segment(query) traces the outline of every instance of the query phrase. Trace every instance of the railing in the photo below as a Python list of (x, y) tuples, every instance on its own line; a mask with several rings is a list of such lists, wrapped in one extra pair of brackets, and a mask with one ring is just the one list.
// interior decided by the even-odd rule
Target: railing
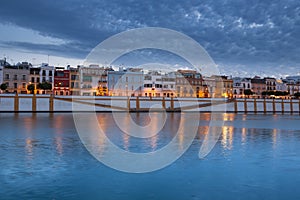
[[(227, 112), (240, 113), (278, 113), (287, 114), (300, 113), (300, 100), (292, 99), (288, 100), (278, 99), (220, 99), (198, 98), (200, 99), (192, 98), (168, 98), (162, 97), (158, 98), (146, 97), (102, 97), (94, 96), (96, 97), (70, 96), (39, 95), (34, 94), (32, 95), (20, 95), (16, 94), (14, 95), (0, 95), (0, 105), (0, 111), (13, 112), (58, 112), (62, 110), (72, 112), (72, 104), (73, 102), (89, 106), (94, 106), (98, 112), (99, 111), (110, 109), (110, 111), (115, 110), (135, 112), (148, 112), (153, 104), (157, 104), (161, 105), (161, 108), (150, 109), (153, 111), (181, 112), (182, 111), (201, 111), (208, 112), (214, 106), (218, 107), (219, 105), (226, 104), (227, 108)], [(4, 99), (10, 99), (13, 101), (6, 101), (11, 105), (8, 109), (1, 101)], [(119, 101), (124, 103), (121, 105), (112, 105), (111, 101)], [(37, 109), (37, 100), (43, 99), (39, 104), (39, 109)], [(220, 112), (226, 112), (221, 105), (221, 107)], [(180, 106), (180, 102), (185, 102), (186, 105)], [(19, 99), (30, 99), (31, 101), (22, 100)], [(69, 108), (62, 109), (65, 105)], [(58, 109), (55, 105), (61, 105)], [(26, 103), (26, 109), (24, 109), (24, 104)], [(218, 111), (217, 109), (213, 109), (214, 111)]]
[[(246, 113), (251, 112), (256, 113), (261, 112), (265, 113), (270, 112), (274, 113), (274, 114), (279, 112), (283, 114), (287, 112), (291, 113), (298, 112), (300, 113), (300, 98), (299, 100), (293, 99), (288, 100), (280, 99), (238, 99), (234, 100), (234, 111), (235, 113), (242, 112)], [(244, 104), (243, 105), (243, 109), (239, 110), (238, 104), (240, 103)], [(249, 105), (253, 104), (253, 110), (249, 110)], [(262, 109), (258, 109), (258, 104), (262, 105)], [(272, 105), (271, 109), (267, 109), (270, 104)], [(280, 104), (280, 109), (276, 109), (278, 104), (279, 106)], [(296, 110), (296, 106), (298, 107), (298, 111)], [(289, 105), (287, 110), (286, 105)]]

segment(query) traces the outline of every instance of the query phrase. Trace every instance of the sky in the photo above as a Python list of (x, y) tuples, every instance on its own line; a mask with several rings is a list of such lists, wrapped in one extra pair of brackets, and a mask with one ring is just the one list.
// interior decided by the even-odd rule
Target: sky
[[(300, 0), (294, 0), (177, 0), (62, 0), (28, 0), (24, 1), (14, 0), (2, 0), (0, 8), (0, 58), (6, 57), (8, 62), (15, 63), (19, 61), (26, 61), (36, 64), (49, 61), (50, 64), (65, 66), (69, 64), (74, 65), (81, 64), (90, 51), (102, 41), (113, 35), (130, 29), (148, 27), (160, 27), (175, 30), (187, 35), (203, 46), (219, 67), (221, 72), (228, 75), (232, 74), (244, 76), (265, 75), (280, 77), (287, 75), (294, 75), (300, 73)], [(138, 59), (149, 59), (149, 52), (146, 52)], [(122, 60), (126, 65), (135, 64), (126, 61)], [(152, 58), (157, 54), (152, 53)]]

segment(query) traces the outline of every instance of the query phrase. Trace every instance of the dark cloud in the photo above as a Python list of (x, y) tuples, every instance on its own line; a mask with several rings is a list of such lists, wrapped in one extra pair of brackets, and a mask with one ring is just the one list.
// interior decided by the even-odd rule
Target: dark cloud
[(10, 0), (3, 0), (0, 7), (0, 22), (8, 23), (38, 31), (41, 35), (64, 39), (66, 44), (57, 46), (53, 45), (41, 45), (25, 43), (9, 43), (13, 46), (45, 52), (50, 51), (69, 56), (84, 57), (95, 45), (112, 35), (128, 29), (142, 27), (153, 26), (169, 28), (185, 33), (199, 42), (218, 63), (230, 65), (237, 64), (246, 64), (250, 66), (261, 66), (265, 64), (276, 66), (287, 65), (299, 66), (300, 60), (300, 4), (299, 0), (239, 0), (210, 0), (206, 1), (184, 0), (164, 0), (158, 1), (146, 0), (142, 1), (138, 0), (121, 1), (113, 0), (96, 0), (92, 1), (76, 0), (66, 0), (62, 1), (56, 0), (49, 1), (31, 0), (24, 1)]

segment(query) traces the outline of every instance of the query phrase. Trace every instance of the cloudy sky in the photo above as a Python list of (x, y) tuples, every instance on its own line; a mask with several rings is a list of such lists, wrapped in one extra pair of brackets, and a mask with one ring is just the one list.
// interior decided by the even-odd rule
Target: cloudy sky
[(80, 63), (95, 46), (107, 38), (117, 33), (134, 28), (149, 27), (162, 27), (172, 29), (186, 34), (200, 43), (220, 67), (221, 71), (225, 73), (245, 74), (252, 75), (256, 73), (279, 76), (300, 73), (300, 0), (294, 0), (179, 0), (99, 0), (28, 0), (24, 1), (14, 0), (2, 0), (0, 8), (0, 57), (7, 56), (9, 62), (16, 62), (21, 60), (26, 60), (35, 64), (48, 61), (48, 54), (50, 64), (57, 65), (75, 64)]

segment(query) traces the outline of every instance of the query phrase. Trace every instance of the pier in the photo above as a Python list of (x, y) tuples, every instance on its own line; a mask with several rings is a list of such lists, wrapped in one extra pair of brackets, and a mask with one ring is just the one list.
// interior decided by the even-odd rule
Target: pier
[(11, 95), (0, 95), (0, 112), (69, 112), (78, 111), (74, 109), (73, 104), (84, 106), (80, 111), (85, 111), (108, 112), (115, 111), (138, 112), (160, 111), (173, 112), (198, 111), (203, 112), (211, 112), (212, 108), (214, 112), (245, 113), (257, 113), (289, 114), (300, 113), (300, 99), (230, 99), (218, 98), (171, 98), (159, 97), (155, 98), (145, 97), (126, 97), (80, 96), (65, 96), (43, 95), (26, 95), (15, 94)]

